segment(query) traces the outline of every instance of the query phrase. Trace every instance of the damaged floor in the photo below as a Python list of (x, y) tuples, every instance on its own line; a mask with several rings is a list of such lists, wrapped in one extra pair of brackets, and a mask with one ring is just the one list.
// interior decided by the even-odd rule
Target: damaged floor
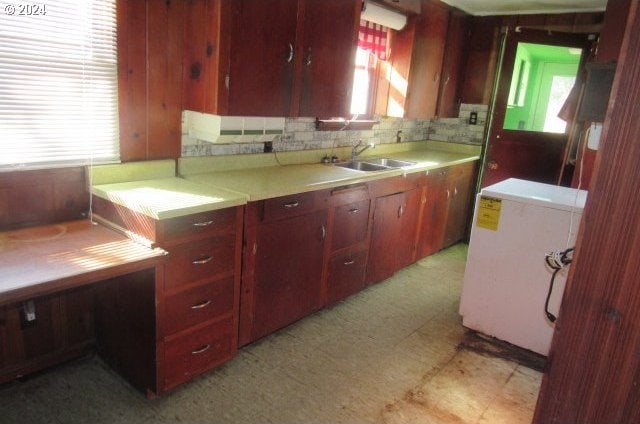
[(516, 362), (465, 348), (465, 331), (457, 312), (466, 255), (466, 245), (457, 245), (406, 268), (387, 281), (372, 287), (330, 309), (324, 310), (243, 349), (234, 360), (158, 399), (147, 400), (95, 357), (74, 361), (25, 380), (0, 386), (0, 423), (19, 423), (308, 423), (527, 424), (531, 422), (542, 374)]

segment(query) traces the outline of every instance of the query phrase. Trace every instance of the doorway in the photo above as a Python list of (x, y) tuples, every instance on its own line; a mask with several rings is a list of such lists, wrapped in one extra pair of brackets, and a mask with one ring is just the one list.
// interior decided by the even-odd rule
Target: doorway
[(587, 35), (560, 33), (527, 29), (518, 29), (506, 35), (503, 52), (503, 57), (494, 98), (493, 111), (482, 177), (481, 188), (511, 177), (552, 184), (556, 184), (561, 171), (570, 125), (558, 116), (574, 86), (580, 82), (579, 75), (590, 43)]

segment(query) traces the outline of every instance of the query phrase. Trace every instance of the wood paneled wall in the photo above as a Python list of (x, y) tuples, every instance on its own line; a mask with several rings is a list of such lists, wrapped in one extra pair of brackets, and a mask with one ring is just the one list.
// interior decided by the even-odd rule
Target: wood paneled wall
[(633, 1), (630, 6), (625, 34), (604, 129), (601, 147), (597, 154), (594, 179), (583, 216), (576, 253), (567, 284), (550, 354), (550, 368), (544, 377), (534, 419), (535, 424), (595, 423), (624, 424), (640, 422), (640, 224), (640, 142), (640, 66), (640, 14), (638, 2)]
[(181, 134), (183, 38), (186, 5), (190, 2), (179, 0), (118, 0), (118, 74), (121, 160), (127, 161), (168, 158), (180, 157)]
[[(609, 0), (607, 3), (607, 8), (605, 13), (603, 26), (601, 31), (595, 58), (595, 62), (600, 63), (607, 63), (613, 61), (617, 61), (621, 46), (625, 27), (623, 24), (628, 16), (631, 0)], [(572, 187), (576, 187), (580, 184), (582, 188), (589, 189), (592, 178), (596, 155), (596, 150), (591, 150), (586, 148), (585, 143), (579, 147), (578, 158), (576, 165), (576, 169), (571, 183)]]
[(19, 171), (0, 173), (0, 231), (27, 226), (82, 218), (88, 210), (89, 196), (86, 188), (84, 168), (79, 167), (73, 168), (26, 171)]

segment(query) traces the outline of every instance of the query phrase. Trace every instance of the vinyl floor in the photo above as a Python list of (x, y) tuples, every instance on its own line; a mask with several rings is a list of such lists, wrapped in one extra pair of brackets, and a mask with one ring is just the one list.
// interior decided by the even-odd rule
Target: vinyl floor
[(128, 423), (304, 423), (529, 424), (531, 420), (541, 380), (541, 373), (511, 361), (458, 348), (466, 332), (457, 313), (466, 256), (466, 245), (459, 244), (404, 269), (386, 281), (371, 287), (331, 308), (321, 311), (242, 349), (232, 361), (157, 399), (149, 400), (130, 386), (95, 356), (73, 361), (24, 380), (0, 385), (0, 423)]

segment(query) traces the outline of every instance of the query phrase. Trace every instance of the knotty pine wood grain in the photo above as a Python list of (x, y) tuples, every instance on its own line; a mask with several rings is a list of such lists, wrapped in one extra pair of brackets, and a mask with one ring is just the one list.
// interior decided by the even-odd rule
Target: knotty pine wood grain
[(84, 167), (79, 167), (59, 169), (19, 171), (0, 173), (0, 231), (27, 226), (81, 218), (88, 211), (89, 196), (86, 188)]
[(574, 423), (634, 423), (640, 421), (640, 356), (640, 286), (638, 282), (640, 258), (640, 192), (637, 185), (640, 180), (640, 124), (637, 118), (640, 114), (640, 63), (637, 59), (640, 55), (640, 15), (637, 1), (631, 7), (601, 144), (596, 161), (594, 179), (585, 209), (575, 257), (570, 274), (550, 354), (550, 368), (544, 378), (534, 420), (535, 424)]
[(181, 144), (182, 75), (183, 37), (186, 2), (173, 0), (159, 1), (155, 0), (135, 1), (119, 0), (117, 4), (118, 16), (118, 77), (121, 160), (128, 161), (180, 157)]

